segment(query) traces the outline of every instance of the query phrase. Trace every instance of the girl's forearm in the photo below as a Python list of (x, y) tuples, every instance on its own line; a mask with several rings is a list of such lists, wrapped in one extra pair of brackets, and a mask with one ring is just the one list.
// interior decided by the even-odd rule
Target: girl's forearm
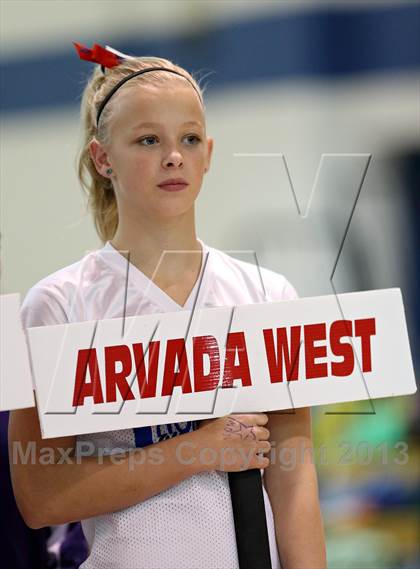
[(264, 472), (264, 483), (269, 495), (274, 517), (277, 541), (282, 569), (325, 569), (326, 563), (325, 541), (318, 492), (317, 475), (313, 460), (313, 451), (311, 429), (311, 415), (310, 408), (298, 408), (284, 413), (280, 412), (271, 414), (268, 427), (270, 431), (272, 441), (276, 443), (275, 459)]
[(310, 464), (305, 464), (300, 468), (295, 481), (288, 480), (282, 485), (280, 476), (275, 492), (270, 492), (270, 499), (272, 506), (275, 523), (276, 535), (282, 569), (326, 569), (326, 555), (324, 531), (318, 495), (318, 488), (315, 467)]
[[(189, 433), (140, 449), (133, 449), (122, 454), (100, 457), (84, 457), (78, 459), (74, 456), (64, 464), (41, 464), (27, 465), (19, 471), (24, 475), (29, 486), (23, 506), (20, 504), (26, 523), (33, 528), (62, 524), (108, 513), (131, 506), (165, 490), (202, 470), (194, 452), (195, 433)], [(20, 480), (19, 485), (23, 485), (26, 481)]]

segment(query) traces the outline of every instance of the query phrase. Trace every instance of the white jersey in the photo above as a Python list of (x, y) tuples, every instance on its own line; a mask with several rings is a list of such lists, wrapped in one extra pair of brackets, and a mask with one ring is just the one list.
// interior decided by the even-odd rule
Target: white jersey
[[(100, 250), (87, 254), (83, 259), (44, 278), (29, 291), (22, 306), (22, 319), (25, 327), (121, 317), (131, 316), (208, 307), (227, 306), (292, 299), (297, 297), (295, 290), (282, 275), (233, 258), (200, 242), (203, 249), (201, 273), (184, 306), (179, 305), (114, 248), (109, 242)], [(80, 569), (233, 569), (239, 567), (230, 493), (227, 473), (215, 470), (195, 475), (148, 499), (121, 510), (81, 521), (89, 545), (90, 555)], [(196, 429), (197, 423), (194, 421), (174, 424), (112, 431), (76, 436), (78, 442), (89, 441), (104, 453), (110, 453), (154, 443)], [(267, 493), (263, 488), (273, 569), (280, 567), (276, 544), (273, 516)]]

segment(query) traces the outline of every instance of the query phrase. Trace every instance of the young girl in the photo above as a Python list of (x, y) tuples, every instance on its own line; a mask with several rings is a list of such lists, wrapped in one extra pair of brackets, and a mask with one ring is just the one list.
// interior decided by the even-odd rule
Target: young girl
[[(13, 412), (10, 424), (10, 444), (18, 440), (23, 447), (35, 439), (37, 452), (47, 445), (55, 448), (57, 463), (12, 464), (12, 475), (17, 502), (27, 524), (34, 528), (80, 520), (91, 551), (82, 569), (200, 569), (230, 569), (239, 567), (227, 472), (250, 468), (263, 469), (264, 495), (273, 568), (288, 569), (312, 569), (325, 567), (324, 539), (318, 497), (316, 473), (310, 457), (311, 442), (310, 409), (300, 409), (290, 413), (233, 415), (211, 420), (106, 432), (42, 440), (35, 408)], [(97, 66), (85, 89), (82, 105), (84, 141), (79, 164), (80, 181), (87, 189), (97, 231), (105, 246), (42, 280), (30, 290), (21, 309), (25, 327), (211, 307), (295, 298), (296, 292), (283, 276), (254, 266), (234, 259), (202, 242), (196, 235), (194, 207), (205, 174), (210, 168), (213, 140), (206, 135), (203, 99), (199, 85), (187, 71), (165, 59), (151, 57), (125, 58), (109, 55), (111, 61), (102, 59), (102, 70)], [(79, 442), (93, 443), (95, 456), (62, 461), (63, 449), (76, 449)], [(269, 460), (270, 440), (277, 451), (285, 446), (296, 459), (292, 466)], [(200, 461), (200, 449), (213, 448), (218, 459)], [(222, 449), (228, 445), (232, 452), (228, 466), (219, 460)], [(179, 443), (189, 441), (189, 453), (178, 454)], [(161, 460), (153, 460), (152, 450), (159, 448)], [(244, 466), (243, 455), (252, 459)]]

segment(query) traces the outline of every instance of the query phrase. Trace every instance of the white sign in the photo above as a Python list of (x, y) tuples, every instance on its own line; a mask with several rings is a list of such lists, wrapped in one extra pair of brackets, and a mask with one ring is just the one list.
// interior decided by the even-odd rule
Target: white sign
[(31, 407), (35, 406), (30, 367), (25, 336), (20, 319), (20, 295), (16, 294), (0, 295), (0, 411)]
[(220, 417), (230, 413), (269, 411), (409, 394), (416, 391), (416, 387), (400, 289), (389, 289), (268, 303), (187, 311), (127, 318), (123, 326), (122, 318), (28, 329), (43, 438)]

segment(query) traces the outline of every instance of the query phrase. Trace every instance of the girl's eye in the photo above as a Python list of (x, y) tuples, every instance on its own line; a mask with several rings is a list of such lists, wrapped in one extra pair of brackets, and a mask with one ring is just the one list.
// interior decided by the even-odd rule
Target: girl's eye
[(185, 138), (189, 141), (189, 145), (191, 145), (198, 144), (201, 140), (198, 136), (194, 135), (187, 135)]
[[(138, 141), (141, 145), (146, 146), (151, 146), (155, 144), (158, 140), (157, 136), (153, 135), (149, 135), (142, 138)], [(195, 145), (197, 144), (202, 140), (196, 135), (191, 134), (184, 137), (185, 140), (187, 140), (188, 145)]]
[(154, 141), (158, 140), (156, 136), (146, 136), (139, 140), (139, 143), (146, 146), (150, 146), (153, 145)]

